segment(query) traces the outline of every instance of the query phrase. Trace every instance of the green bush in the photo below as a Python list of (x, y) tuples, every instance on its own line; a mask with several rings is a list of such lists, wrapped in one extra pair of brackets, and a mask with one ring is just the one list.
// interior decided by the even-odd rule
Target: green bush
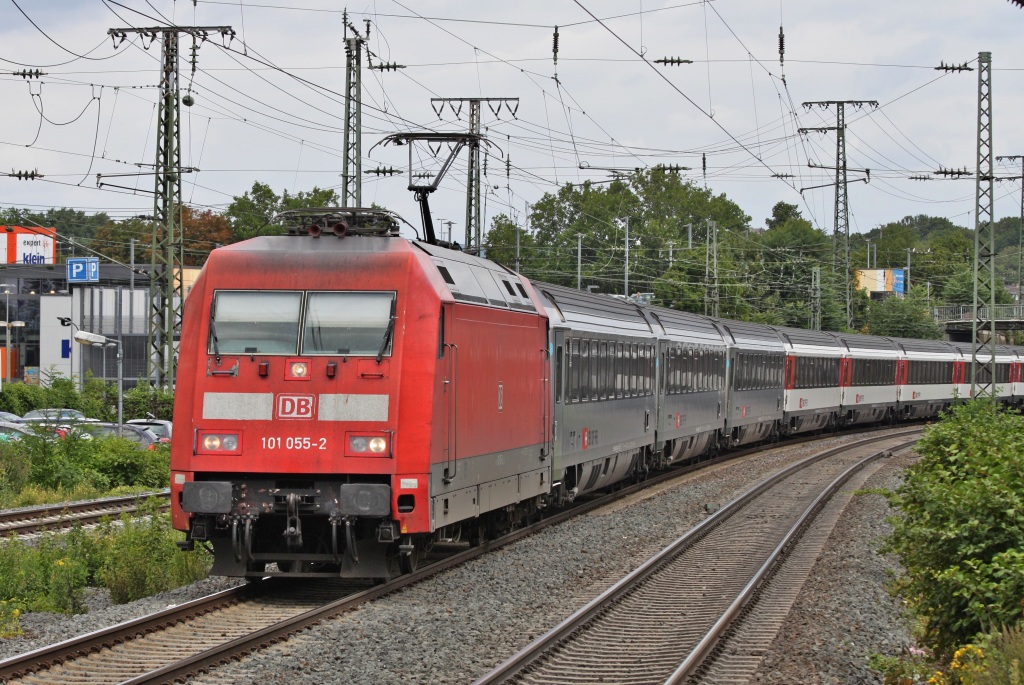
[(140, 380), (138, 384), (124, 393), (123, 402), (123, 412), (126, 417), (139, 418), (148, 418), (146, 414), (152, 414), (156, 419), (171, 420), (173, 413), (173, 392), (156, 388)]
[(164, 488), (169, 486), (170, 458), (169, 447), (165, 444), (158, 445), (152, 450), (141, 450), (135, 442), (126, 438), (114, 436), (94, 438), (91, 467), (93, 471), (102, 476), (107, 487), (113, 488), (135, 486), (141, 486), (153, 488)]
[(0, 542), (0, 633), (19, 630), (15, 610), (52, 611), (66, 613), (85, 612), (84, 589), (89, 586), (108, 588), (114, 601), (123, 603), (199, 580), (207, 575), (210, 557), (203, 549), (183, 554), (174, 544), (184, 536), (170, 526), (170, 515), (159, 512), (160, 501), (151, 497), (135, 515), (124, 515), (116, 522), (107, 520), (89, 532), (77, 526), (65, 533), (44, 533), (33, 546), (15, 537)]
[[(33, 409), (54, 408), (67, 408), (81, 410), (86, 416), (106, 421), (116, 421), (118, 389), (116, 383), (103, 381), (87, 375), (79, 392), (74, 381), (53, 370), (43, 372), (43, 385), (31, 385), (20, 383), (5, 383), (0, 391), (0, 411), (8, 411), (21, 416)], [(136, 387), (125, 390), (122, 400), (124, 419), (145, 418), (150, 414), (159, 419), (171, 420), (173, 411), (173, 392), (153, 387), (140, 378)]]
[(95, 460), (96, 442), (71, 431), (66, 438), (57, 438), (44, 427), (40, 426), (34, 429), (35, 435), (23, 438), (20, 443), (24, 448), (31, 464), (30, 483), (49, 489), (69, 489), (85, 483), (96, 483), (97, 475), (90, 470), (90, 464)]
[(147, 503), (149, 515), (121, 516), (121, 526), (110, 527), (100, 539), (102, 561), (97, 577), (110, 592), (114, 602), (125, 603), (201, 579), (208, 573), (208, 555), (203, 549), (183, 554), (175, 545), (183, 536), (171, 527), (169, 515), (155, 513), (159, 503), (154, 499)]
[(31, 468), (31, 464), (23, 446), (14, 440), (10, 442), (0, 442), (0, 495), (8, 495), (20, 492), (28, 483)]
[(937, 424), (927, 429), (917, 448), (923, 459), (906, 471), (904, 484), (887, 496), (899, 514), (892, 519), (894, 530), (884, 549), (897, 555), (905, 570), (893, 586), (921, 619), (923, 629), (922, 641), (940, 656), (949, 656), (957, 645), (968, 644), (977, 634), (1017, 622), (1021, 614), (1020, 600), (1024, 593), (1024, 466), (1019, 456), (1024, 453), (1024, 419), (983, 399), (957, 406)]

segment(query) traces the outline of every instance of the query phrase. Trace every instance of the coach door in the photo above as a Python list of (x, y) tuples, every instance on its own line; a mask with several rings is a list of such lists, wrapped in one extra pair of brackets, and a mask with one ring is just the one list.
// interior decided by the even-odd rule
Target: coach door
[(458, 386), (458, 359), (459, 349), (455, 341), (455, 325), (454, 306), (449, 303), (442, 303), (438, 353), (443, 384), (442, 397), (436, 408), (442, 416), (438, 423), (443, 433), (439, 439), (444, 458), (443, 481), (446, 486), (456, 478), (457, 470)]

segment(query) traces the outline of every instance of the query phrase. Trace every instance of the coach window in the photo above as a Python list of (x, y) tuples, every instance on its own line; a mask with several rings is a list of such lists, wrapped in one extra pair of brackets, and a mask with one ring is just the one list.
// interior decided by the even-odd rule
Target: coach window
[(593, 341), (587, 340), (582, 340), (581, 345), (581, 401), (590, 401), (591, 393), (591, 367), (593, 360), (591, 356), (594, 345)]
[(296, 354), (298, 346), (299, 324), (302, 294), (296, 291), (216, 291), (211, 317), (208, 350), (210, 354)]
[(623, 397), (623, 387), (624, 389), (623, 378), (624, 374), (623, 369), (623, 342), (614, 343), (615, 352), (614, 365), (614, 382), (615, 396), (620, 398)]
[(610, 374), (608, 366), (608, 342), (602, 341), (599, 348), (600, 366), (600, 399), (607, 399)]
[(651, 348), (648, 344), (642, 347), (643, 357), (643, 395), (649, 395), (651, 391), (651, 358), (652, 360)]
[(390, 356), (394, 330), (395, 293), (365, 292), (310, 292), (307, 299), (304, 331), (301, 354), (314, 354), (376, 355), (382, 352), (384, 356)]
[(591, 400), (595, 401), (599, 399), (600, 393), (600, 368), (599, 341), (591, 341), (590, 352), (590, 394)]
[(580, 348), (580, 339), (572, 339), (571, 346), (569, 376), (570, 402), (578, 402), (580, 398), (580, 371), (581, 367)]

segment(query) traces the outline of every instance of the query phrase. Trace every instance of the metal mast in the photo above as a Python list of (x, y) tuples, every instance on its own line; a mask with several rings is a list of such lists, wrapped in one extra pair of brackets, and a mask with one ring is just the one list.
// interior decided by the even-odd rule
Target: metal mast
[[(851, 105), (859, 109), (865, 105), (878, 107), (877, 101), (863, 101), (847, 100), (845, 101), (820, 101), (802, 103), (806, 109), (816, 105), (823, 108), (835, 105), (837, 114), (836, 135), (837, 142), (835, 166), (835, 200), (832, 269), (836, 273), (840, 251), (843, 255), (844, 275), (846, 294), (846, 328), (852, 327), (852, 291), (850, 270), (847, 159), (845, 145), (845, 105)], [(813, 129), (800, 129), (801, 132), (812, 130), (831, 130), (832, 126)], [(865, 172), (869, 174), (868, 170), (855, 170)]]
[(821, 330), (821, 267), (812, 267), (811, 292), (811, 315), (810, 328), (813, 330)]
[[(478, 251), (481, 245), (480, 209), (481, 201), (481, 165), (479, 144), (475, 142), (469, 145), (468, 157), (466, 220), (466, 228), (465, 247), (466, 251)], [(481, 101), (477, 100), (470, 100), (469, 121), (469, 132), (473, 135), (479, 136), (481, 131), (481, 114), (480, 109)]]
[[(345, 29), (346, 75), (345, 106), (345, 116), (342, 175), (343, 181), (341, 202), (343, 207), (362, 207), (361, 198), (361, 74), (362, 48), (369, 36), (371, 22), (366, 21), (366, 35), (362, 36), (356, 28), (349, 23), (346, 10), (343, 14), (343, 22)], [(347, 36), (350, 30), (354, 37)]]
[[(974, 287), (973, 302), (975, 313), (972, 332), (971, 397), (986, 395), (994, 399), (996, 395), (996, 334), (994, 326), (995, 286), (995, 240), (993, 218), (993, 164), (992, 147), (993, 131), (991, 89), (991, 52), (979, 52), (978, 87), (977, 169), (976, 178)], [(985, 330), (989, 332), (988, 357), (979, 359), (980, 344), (979, 335)]]
[(518, 98), (432, 98), (430, 103), (439, 117), (446, 103), (457, 117), (461, 114), (461, 103), (469, 103), (469, 143), (467, 179), (466, 228), (463, 248), (468, 252), (478, 252), (482, 244), (481, 211), (481, 160), (479, 142), (481, 138), (481, 104), (486, 101), (495, 117), (499, 115), (503, 106), (515, 117), (519, 102)]
[(172, 26), (168, 27), (109, 29), (108, 35), (123, 41), (129, 33), (137, 33), (154, 41), (159, 37), (162, 45), (161, 73), (156, 144), (154, 222), (150, 278), (151, 296), (148, 339), (149, 353), (147, 375), (157, 387), (169, 387), (173, 385), (176, 367), (174, 337), (180, 327), (181, 311), (184, 295), (182, 276), (183, 250), (181, 219), (181, 175), (185, 170), (181, 166), (179, 99), (179, 35), (184, 33), (193, 37), (192, 58), (194, 71), (197, 47), (213, 32), (232, 39), (234, 33), (230, 26), (187, 27)]

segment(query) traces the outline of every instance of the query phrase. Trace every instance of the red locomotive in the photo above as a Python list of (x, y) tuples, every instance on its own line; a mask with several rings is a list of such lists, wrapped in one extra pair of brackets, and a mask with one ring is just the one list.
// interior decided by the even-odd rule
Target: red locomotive
[[(412, 569), (427, 538), (481, 535), (459, 524), (494, 509), (510, 521), (536, 510), (548, 488), (549, 456), (546, 317), (520, 277), (483, 259), (399, 238), (397, 218), (385, 212), (332, 210), (285, 236), (262, 237), (214, 250), (190, 293), (184, 310), (175, 407), (176, 439), (172, 447), (173, 526), (188, 532), (187, 548), (197, 542), (213, 544), (214, 575), (261, 576), (275, 562), (279, 573), (326, 573), (351, 577), (384, 577)], [(480, 306), (478, 294), (453, 292), (446, 280), (455, 271), (466, 270), (500, 306)], [(442, 267), (432, 252), (445, 255)]]

